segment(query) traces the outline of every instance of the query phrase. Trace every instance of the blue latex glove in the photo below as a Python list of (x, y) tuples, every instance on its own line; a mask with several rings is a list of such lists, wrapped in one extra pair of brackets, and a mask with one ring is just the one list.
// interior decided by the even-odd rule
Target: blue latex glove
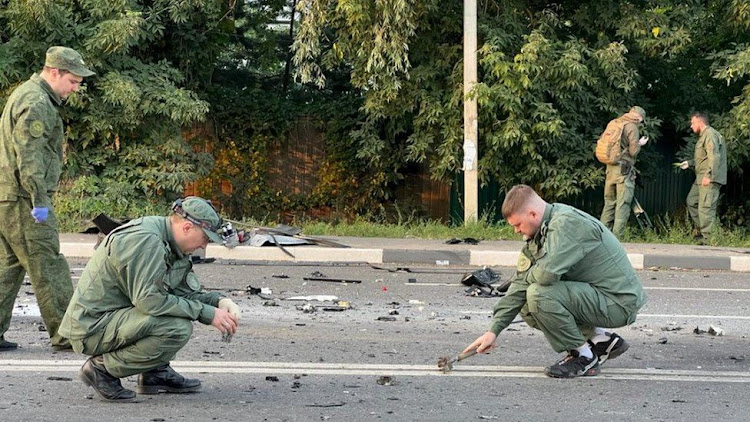
[(39, 207), (41, 208), (34, 207), (31, 212), (31, 214), (34, 218), (36, 223), (42, 223), (47, 221), (49, 212), (49, 208), (47, 207)]

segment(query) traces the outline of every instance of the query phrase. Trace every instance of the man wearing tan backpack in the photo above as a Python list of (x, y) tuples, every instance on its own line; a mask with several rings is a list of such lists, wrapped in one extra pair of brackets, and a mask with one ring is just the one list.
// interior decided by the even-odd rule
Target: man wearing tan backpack
[(639, 124), (643, 122), (646, 114), (644, 109), (639, 106), (634, 106), (625, 114), (609, 122), (604, 132), (598, 140), (596, 150), (596, 156), (599, 161), (606, 165), (606, 177), (604, 189), (604, 198), (605, 202), (600, 221), (611, 230), (617, 238), (622, 238), (631, 210), (631, 205), (634, 195), (636, 172), (634, 168), (636, 157), (641, 147), (648, 142), (648, 138), (639, 134)]

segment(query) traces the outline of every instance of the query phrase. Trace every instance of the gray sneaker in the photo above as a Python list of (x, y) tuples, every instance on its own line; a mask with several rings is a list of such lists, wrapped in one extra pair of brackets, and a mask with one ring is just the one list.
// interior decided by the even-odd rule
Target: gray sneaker
[(629, 349), (629, 344), (620, 336), (614, 332), (610, 333), (605, 333), (610, 336), (610, 340), (599, 342), (595, 344), (588, 340), (591, 349), (598, 358), (600, 364), (604, 364), (609, 359), (613, 359), (619, 356)]

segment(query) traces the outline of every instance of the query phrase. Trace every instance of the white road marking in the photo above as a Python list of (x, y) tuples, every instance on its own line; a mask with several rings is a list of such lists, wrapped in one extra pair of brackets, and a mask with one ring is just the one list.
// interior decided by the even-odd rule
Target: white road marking
[[(178, 371), (187, 373), (246, 374), (296, 374), (303, 373), (310, 375), (361, 376), (373, 375), (410, 376), (531, 378), (546, 378), (541, 367), (523, 366), (480, 366), (462, 365), (454, 367), (453, 371), (444, 374), (434, 365), (398, 365), (346, 363), (268, 362), (251, 362), (237, 361), (231, 362), (175, 361), (171, 365)], [(750, 383), (750, 372), (728, 371), (674, 370), (648, 368), (640, 369), (604, 368), (599, 376), (586, 378), (590, 380), (634, 380), (690, 382)], [(74, 360), (0, 360), (0, 371), (5, 373), (14, 372), (77, 372), (84, 361)]]
[[(687, 291), (705, 291), (728, 292), (750, 292), (750, 289), (719, 288), (707, 288), (685, 287), (659, 287), (655, 286), (651, 287), (647, 286), (643, 286), (645, 290), (664, 290)], [(468, 287), (460, 283), (428, 283), (418, 282), (416, 283), (404, 283), (405, 285), (414, 286), (443, 286), (464, 287)]]
[[(681, 314), (643, 314), (639, 313), (636, 317), (641, 318), (643, 317), (648, 318), (671, 318), (678, 319), (682, 318), (693, 319), (717, 319), (740, 320), (750, 320), (750, 316), (726, 315), (703, 315)], [(461, 314), (491, 315), (493, 311), (460, 311)]]

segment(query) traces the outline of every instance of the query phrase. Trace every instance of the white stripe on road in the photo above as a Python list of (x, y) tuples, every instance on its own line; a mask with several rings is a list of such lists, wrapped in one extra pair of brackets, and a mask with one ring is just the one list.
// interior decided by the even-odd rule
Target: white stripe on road
[[(171, 366), (184, 373), (249, 374), (294, 374), (352, 376), (380, 375), (401, 376), (498, 377), (513, 378), (546, 378), (541, 367), (519, 366), (480, 366), (458, 365), (451, 372), (444, 374), (433, 365), (397, 365), (345, 363), (267, 362), (216, 362), (194, 361), (174, 361)], [(750, 383), (750, 372), (729, 371), (669, 370), (648, 368), (642, 369), (604, 368), (601, 375), (587, 379), (618, 380), (633, 380), (697, 382)], [(77, 372), (84, 361), (38, 360), (0, 360), (0, 372)]]
[[(708, 288), (686, 287), (670, 287), (644, 286), (644, 290), (664, 290), (687, 291), (705, 291), (728, 292), (750, 292), (750, 289), (722, 288)], [(468, 287), (460, 283), (427, 283), (423, 282), (411, 283), (405, 283), (405, 285), (414, 286), (440, 286), (463, 287)]]
[[(682, 318), (691, 319), (715, 319), (738, 320), (750, 320), (750, 316), (726, 315), (703, 315), (681, 314), (639, 314), (636, 316), (639, 318), (645, 317), (646, 318), (671, 318), (678, 319)], [(459, 313), (466, 314), (491, 315), (493, 311), (462, 311)]]

